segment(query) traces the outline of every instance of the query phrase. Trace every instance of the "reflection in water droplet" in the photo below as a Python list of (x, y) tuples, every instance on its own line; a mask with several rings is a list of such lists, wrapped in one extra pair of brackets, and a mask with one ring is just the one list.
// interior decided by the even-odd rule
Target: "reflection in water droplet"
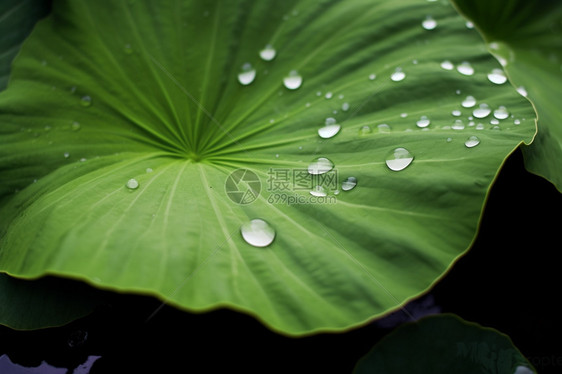
[(457, 66), (457, 71), (462, 74), (468, 76), (470, 76), (474, 74), (474, 69), (469, 62), (465, 61), (458, 65)]
[(246, 63), (241, 66), (241, 71), (238, 75), (238, 79), (239, 83), (243, 85), (247, 85), (251, 84), (254, 80), (256, 76), (256, 71), (252, 66), (250, 63)]
[(309, 173), (314, 175), (323, 174), (328, 172), (334, 168), (334, 163), (333, 165), (332, 161), (327, 158), (321, 157), (319, 157), (309, 164), (308, 169)]
[(292, 70), (283, 80), (284, 86), (288, 89), (294, 90), (299, 88), (302, 84), (303, 79), (302, 78), (298, 73), (296, 70)]
[(272, 46), (268, 44), (265, 48), (260, 51), (259, 54), (262, 60), (266, 61), (270, 61), (274, 59), (276, 55), (276, 51)]
[(330, 124), (325, 126), (318, 129), (318, 135), (322, 138), (330, 138), (334, 136), (340, 131), (341, 127), (339, 124)]
[(343, 191), (349, 191), (356, 187), (357, 183), (357, 179), (354, 177), (349, 177), (342, 182), (342, 187), (341, 187)]
[(431, 16), (427, 16), (425, 20), (422, 23), (422, 27), (426, 30), (432, 30), (436, 28), (437, 24), (437, 23)]
[(440, 66), (445, 70), (449, 70), (449, 71), (454, 69), (454, 66), (452, 62), (448, 60), (444, 60), (441, 64)]
[(477, 118), (484, 118), (488, 116), (491, 112), (491, 110), (489, 106), (487, 104), (483, 103), (484, 104), (480, 104), (478, 108), (473, 110), (473, 116)]
[(422, 116), (421, 115), (420, 120), (419, 119), (416, 123), (417, 126), (421, 128), (425, 128), (425, 127), (429, 126), (430, 122), (430, 121), (427, 116)]
[(126, 186), (128, 189), (133, 190), (137, 189), (139, 187), (139, 183), (136, 179), (132, 178), (127, 181)]
[(327, 193), (324, 187), (319, 185), (309, 191), (311, 195), (319, 197), (323, 197), (327, 196)]
[(488, 79), (493, 83), (498, 84), (504, 84), (507, 80), (507, 78), (503, 70), (499, 69), (493, 69), (492, 72), (487, 75)]
[(476, 99), (472, 96), (468, 96), (462, 101), (461, 105), (466, 108), (470, 108), (475, 106), (476, 104)]
[(391, 80), (396, 82), (401, 81), (406, 77), (406, 75), (402, 70), (400, 67), (397, 67), (391, 76)]
[(92, 98), (91, 97), (86, 95), (81, 98), (81, 105), (85, 107), (87, 107), (91, 106), (92, 102)]
[(359, 135), (363, 135), (361, 136), (367, 135), (373, 132), (370, 126), (368, 125), (363, 125), (359, 130)]
[(394, 171), (400, 171), (404, 169), (410, 165), (413, 161), (414, 157), (407, 149), (400, 147), (395, 149), (388, 154), (386, 158), (386, 164), (388, 168)]
[(494, 110), (494, 112), (493, 114), (496, 119), (500, 119), (502, 120), (508, 118), (509, 114), (509, 113), (506, 107), (504, 106), (499, 106), (498, 109)]
[(473, 136), (468, 137), (466, 141), (465, 142), (465, 146), (468, 148), (472, 148), (480, 144), (480, 142), (479, 138), (473, 135)]
[(271, 244), (275, 237), (275, 231), (271, 225), (265, 221), (261, 219), (253, 219), (246, 223), (241, 226), (241, 234), (244, 240), (249, 244), (255, 247), (265, 247)]

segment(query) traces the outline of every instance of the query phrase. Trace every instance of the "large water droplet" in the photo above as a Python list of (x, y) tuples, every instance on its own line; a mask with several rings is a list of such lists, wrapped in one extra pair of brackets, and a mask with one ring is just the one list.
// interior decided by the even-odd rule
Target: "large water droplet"
[(246, 63), (241, 66), (241, 71), (238, 75), (238, 80), (240, 84), (244, 85), (248, 85), (252, 83), (255, 79), (256, 75), (256, 71), (252, 66), (250, 63)]
[(462, 101), (461, 105), (466, 108), (470, 108), (475, 106), (476, 104), (476, 99), (472, 96), (468, 96)]
[(487, 104), (483, 103), (484, 104), (480, 104), (479, 107), (473, 110), (473, 116), (477, 118), (484, 118), (488, 116), (491, 112), (491, 110), (489, 106)]
[(241, 226), (241, 234), (244, 240), (249, 244), (255, 247), (265, 247), (271, 244), (275, 237), (275, 231), (271, 225), (265, 221), (261, 219), (253, 219), (246, 223)]
[(357, 179), (354, 177), (349, 177), (342, 182), (342, 187), (341, 187), (343, 191), (347, 191), (351, 190), (356, 187), (357, 183)]
[(274, 59), (276, 55), (276, 51), (272, 46), (268, 44), (266, 47), (259, 52), (260, 58), (265, 61), (270, 61)]
[(397, 67), (391, 76), (391, 80), (396, 82), (401, 81), (406, 77), (406, 75), (402, 70), (400, 67)]
[(132, 178), (127, 181), (126, 186), (128, 189), (133, 190), (137, 189), (139, 187), (139, 183), (136, 179)]
[(458, 65), (457, 66), (457, 71), (462, 74), (468, 76), (470, 76), (474, 74), (474, 69), (469, 62), (465, 61)]
[(494, 110), (494, 112), (493, 114), (496, 119), (500, 119), (502, 120), (508, 118), (509, 114), (509, 113), (506, 107), (504, 106), (499, 106), (498, 109)]
[(426, 30), (432, 30), (436, 28), (437, 24), (437, 23), (431, 16), (427, 16), (425, 20), (422, 23), (422, 27)]
[(319, 185), (309, 191), (311, 195), (318, 197), (323, 197), (327, 196), (327, 193), (324, 187)]
[(465, 146), (468, 148), (472, 148), (480, 144), (480, 139), (477, 137), (473, 135), (469, 137), (468, 137), (466, 141), (465, 142)]
[(330, 138), (334, 136), (340, 131), (341, 127), (339, 124), (333, 123), (335, 124), (328, 124), (325, 126), (318, 129), (318, 135), (322, 138), (326, 138), (324, 139)]
[(425, 127), (429, 126), (430, 122), (430, 121), (427, 116), (422, 116), (421, 115), (420, 120), (419, 119), (416, 123), (417, 126), (421, 128), (425, 128)]
[(499, 69), (493, 69), (487, 76), (489, 80), (493, 83), (498, 84), (504, 84), (507, 80), (507, 78), (503, 70)]
[(91, 106), (92, 102), (92, 98), (91, 97), (86, 95), (81, 98), (81, 105), (85, 107), (87, 107)]
[(309, 173), (314, 175), (323, 174), (328, 172), (334, 168), (334, 163), (333, 165), (332, 161), (327, 158), (323, 157), (319, 157), (309, 164), (308, 169)]
[(410, 165), (413, 161), (414, 157), (407, 149), (400, 147), (395, 149), (388, 154), (386, 158), (386, 164), (388, 168), (394, 171), (400, 171), (404, 169)]
[(303, 79), (302, 78), (296, 70), (292, 70), (283, 80), (284, 86), (288, 89), (294, 90), (299, 88), (302, 84)]
[(454, 66), (452, 62), (448, 60), (444, 60), (440, 65), (444, 70), (449, 70), (449, 71), (454, 69)]

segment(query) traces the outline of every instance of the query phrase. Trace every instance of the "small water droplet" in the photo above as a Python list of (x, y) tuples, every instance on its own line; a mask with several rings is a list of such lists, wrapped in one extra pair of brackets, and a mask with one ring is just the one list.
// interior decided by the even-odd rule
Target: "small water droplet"
[(240, 84), (244, 85), (248, 85), (252, 83), (255, 79), (256, 75), (256, 71), (252, 66), (250, 63), (244, 63), (241, 68), (241, 70), (239, 74), (238, 75), (238, 80)]
[(470, 21), (466, 21), (465, 26), (467, 27), (465, 28), (472, 29), (474, 28), (474, 24)]
[(81, 126), (79, 122), (75, 121), (73, 121), (71, 125), (71, 129), (74, 131), (79, 131), (81, 128)]
[(494, 125), (498, 125), (499, 124), (499, 120), (495, 118), (494, 118), (490, 120), (490, 124)]
[(70, 153), (68, 152), (64, 152), (63, 156), (65, 157), (63, 158), (69, 158), (70, 157)]
[(133, 53), (133, 50), (130, 44), (125, 44), (124, 49), (123, 49), (125, 53), (129, 55)]
[(517, 88), (518, 93), (523, 96), (526, 97), (528, 96), (528, 93), (526, 89), (522, 86), (521, 86)]
[(249, 244), (255, 247), (266, 247), (270, 245), (273, 241), (276, 235), (275, 231), (271, 225), (265, 221), (261, 219), (253, 219), (248, 222), (243, 224), (240, 229), (243, 239)]
[(318, 129), (318, 135), (322, 138), (331, 138), (337, 134), (340, 131), (341, 127), (339, 124), (333, 123), (335, 124), (328, 124)]
[(471, 136), (469, 136), (465, 142), (465, 146), (468, 148), (472, 148), (480, 144), (480, 139), (477, 137), (473, 135)]
[(391, 76), (391, 80), (396, 82), (401, 81), (406, 77), (406, 75), (402, 70), (400, 67), (397, 67)]
[(462, 101), (461, 105), (465, 108), (470, 108), (475, 106), (476, 104), (476, 99), (472, 96), (468, 96)]
[(421, 116), (419, 120), (416, 123), (416, 125), (420, 128), (425, 128), (430, 125), (430, 121), (427, 116)]
[(447, 137), (449, 138), (446, 138), (446, 142), (448, 143), (452, 142), (453, 139), (451, 137)]
[(91, 106), (92, 102), (92, 98), (91, 97), (86, 95), (81, 98), (81, 105), (85, 107), (87, 107)]
[(507, 78), (503, 70), (499, 69), (493, 69), (487, 76), (489, 80), (493, 83), (498, 84), (504, 84), (507, 80)]
[(458, 117), (462, 115), (462, 112), (459, 110), (454, 110), (450, 113), (455, 117)]
[(137, 189), (139, 187), (139, 183), (136, 179), (132, 178), (127, 181), (126, 186), (128, 189), (133, 190)]
[(515, 119), (514, 121), (514, 125), (518, 125), (522, 122), (518, 119)]
[(401, 113), (400, 116), (401, 118), (405, 118), (409, 115), (406, 113)]
[(400, 147), (395, 149), (388, 154), (386, 158), (386, 164), (389, 169), (395, 171), (399, 171), (403, 170), (411, 164), (414, 158), (414, 156), (405, 148)]
[(347, 102), (343, 102), (345, 103), (342, 103), (341, 110), (345, 112), (349, 110), (350, 106), (351, 105)]
[(450, 127), (454, 130), (463, 130), (465, 127), (464, 122), (462, 120), (458, 119), (454, 121), (452, 126)]
[(470, 76), (474, 74), (474, 69), (469, 62), (465, 61), (458, 65), (457, 66), (457, 71), (463, 75)]
[(359, 130), (359, 135), (360, 135), (364, 136), (369, 134), (372, 133), (372, 130), (370, 126), (368, 125), (363, 125)]
[(353, 177), (347, 177), (342, 183), (342, 187), (340, 188), (344, 191), (349, 191), (356, 187), (357, 183), (357, 178)]
[(153, 169), (149, 167), (145, 169), (146, 173), (150, 173), (153, 172)]
[(487, 117), (491, 112), (491, 110), (489, 106), (487, 104), (483, 103), (484, 104), (480, 104), (478, 108), (473, 110), (473, 115), (475, 118), (479, 118), (479, 119)]
[(376, 76), (376, 74), (370, 74), (368, 78), (372, 81), (375, 80)]
[(384, 123), (383, 124), (379, 124), (377, 127), (379, 133), (390, 133), (391, 131), (390, 126), (388, 124)]
[(436, 28), (437, 24), (437, 23), (431, 16), (427, 16), (425, 20), (422, 23), (422, 27), (426, 30), (432, 30)]
[(323, 157), (318, 157), (320, 158), (316, 158), (313, 162), (309, 164), (308, 168), (308, 172), (311, 174), (316, 175), (323, 174), (328, 172), (334, 168), (334, 163), (333, 165), (332, 161), (327, 158)]
[(327, 196), (327, 193), (324, 187), (319, 185), (315, 187), (310, 191), (309, 191), (311, 195), (318, 197), (323, 197)]
[(485, 124), (479, 123), (475, 126), (476, 130), (483, 130), (485, 128), (484, 125)]
[(302, 78), (296, 70), (292, 70), (284, 79), (283, 81), (284, 85), (287, 89), (294, 90), (299, 88), (302, 84), (303, 79)]
[(505, 119), (509, 117), (509, 113), (506, 107), (504, 106), (500, 106), (495, 110), (494, 111), (493, 116), (497, 119), (501, 119), (501, 120)]
[(452, 62), (448, 60), (444, 60), (440, 65), (442, 69), (447, 70), (449, 71), (454, 69), (454, 66)]
[(331, 99), (333, 97), (333, 93), (332, 92), (328, 92), (325, 94), (325, 98), (327, 99)]
[(270, 61), (274, 59), (276, 55), (276, 50), (271, 46), (273, 45), (267, 44), (264, 49), (262, 49), (259, 53), (261, 59), (265, 61)]

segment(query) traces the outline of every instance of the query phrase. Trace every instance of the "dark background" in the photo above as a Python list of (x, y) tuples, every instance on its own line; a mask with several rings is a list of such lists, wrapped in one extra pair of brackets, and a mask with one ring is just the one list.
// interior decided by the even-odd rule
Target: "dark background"
[[(158, 300), (140, 296), (109, 294), (109, 302), (87, 317), (62, 327), (30, 332), (15, 331), (0, 326), (0, 357), (0, 373), (64, 373), (66, 370), (49, 368), (42, 361), (59, 368), (68, 368), (68, 373), (92, 373), (169, 372), (193, 373), (226, 371), (247, 373), (286, 372), (351, 373), (357, 361), (394, 327), (409, 320), (409, 316), (401, 310), (383, 320), (339, 334), (321, 334), (297, 339), (275, 334), (251, 317), (228, 310), (222, 310), (201, 314), (191, 314), (166, 306), (149, 318), (161, 305)], [(558, 253), (561, 249), (559, 238), (562, 195), (547, 181), (524, 170), (521, 152), (517, 150), (506, 162), (491, 190), (477, 238), (472, 248), (430, 292), (407, 306), (410, 315), (418, 316), (439, 311), (454, 313), (465, 319), (506, 333), (541, 373), (562, 373), (562, 324), (559, 319), (558, 301), (561, 297)], [(32, 371), (22, 371), (23, 367), (39, 367)], [(92, 364), (94, 357), (87, 361), (88, 356), (101, 356)], [(6, 357), (19, 365), (10, 364)]]

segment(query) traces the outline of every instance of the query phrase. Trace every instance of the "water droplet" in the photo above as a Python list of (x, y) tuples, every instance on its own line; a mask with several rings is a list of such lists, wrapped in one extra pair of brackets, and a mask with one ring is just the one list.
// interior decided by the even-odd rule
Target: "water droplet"
[(375, 79), (376, 78), (376, 74), (370, 74), (368, 78), (370, 79), (368, 80), (372, 80), (371, 81)]
[(65, 157), (63, 158), (69, 158), (70, 157), (70, 153), (68, 152), (64, 152), (63, 156)]
[(465, 142), (465, 146), (468, 148), (472, 148), (480, 144), (480, 142), (479, 138), (473, 135), (469, 137), (468, 137), (466, 141)]
[(344, 112), (349, 110), (350, 106), (351, 105), (347, 102), (344, 102), (341, 107), (341, 110), (344, 111)]
[(491, 110), (489, 106), (487, 104), (483, 103), (484, 104), (480, 104), (478, 108), (473, 110), (473, 116), (476, 118), (484, 118), (488, 116), (491, 112)]
[(356, 187), (357, 183), (357, 179), (354, 177), (349, 177), (342, 182), (342, 187), (341, 187), (343, 191), (349, 191)]
[(247, 85), (251, 84), (254, 80), (256, 76), (256, 71), (252, 66), (250, 63), (246, 63), (241, 66), (241, 71), (238, 75), (238, 79), (239, 83), (243, 85)]
[(472, 29), (474, 28), (474, 24), (470, 21), (466, 21), (465, 26), (467, 27), (465, 28)]
[(372, 133), (372, 130), (370, 126), (368, 125), (363, 125), (359, 130), (359, 135), (360, 135), (364, 136), (369, 134)]
[(476, 130), (483, 130), (485, 128), (484, 125), (485, 124), (479, 123), (475, 126)]
[(414, 157), (407, 149), (400, 147), (395, 149), (388, 154), (386, 158), (386, 164), (388, 168), (394, 171), (400, 171), (404, 169), (410, 165), (413, 161)]
[(333, 93), (332, 92), (328, 92), (325, 94), (325, 98), (327, 99), (331, 99), (333, 97)]
[(287, 89), (294, 90), (299, 88), (302, 84), (303, 79), (302, 78), (298, 73), (296, 70), (292, 70), (284, 79), (283, 81), (284, 85)]
[(457, 120), (456, 119), (451, 127), (454, 130), (463, 130), (465, 127), (464, 122), (462, 120), (458, 119)]
[(499, 120), (495, 118), (494, 118), (490, 120), (490, 124), (494, 125), (498, 125), (499, 124)]
[(400, 116), (401, 118), (405, 118), (409, 115), (406, 113), (401, 113)]
[(522, 122), (518, 119), (515, 119), (514, 121), (514, 125), (518, 125)]
[(430, 122), (430, 121), (427, 116), (422, 116), (421, 115), (420, 120), (419, 119), (416, 123), (417, 126), (421, 128), (425, 128), (425, 127), (429, 126)]
[(509, 113), (505, 106), (499, 106), (498, 109), (494, 110), (493, 116), (497, 119), (501, 119), (501, 120), (505, 119), (509, 117)]
[(452, 62), (448, 60), (444, 60), (440, 65), (442, 69), (446, 70), (450, 70), (449, 71), (454, 69), (454, 66)]
[(241, 234), (244, 240), (249, 244), (255, 247), (265, 247), (271, 244), (275, 237), (275, 231), (271, 225), (265, 221), (261, 219), (253, 219), (246, 223), (241, 226)]
[(498, 84), (504, 84), (507, 80), (507, 78), (503, 70), (499, 69), (493, 69), (492, 72), (487, 75), (488, 79), (493, 83)]
[(522, 365), (518, 365), (520, 366), (517, 366), (513, 374), (534, 374), (534, 371), (533, 371), (527, 367)]
[(81, 128), (81, 126), (79, 122), (75, 121), (73, 121), (71, 125), (71, 129), (74, 131), (79, 131)]
[(150, 173), (153, 172), (153, 169), (149, 167), (145, 169), (146, 173)]
[(327, 196), (327, 193), (324, 187), (319, 185), (309, 191), (311, 195), (318, 197), (323, 197)]
[(465, 61), (458, 65), (457, 66), (457, 71), (463, 75), (470, 76), (474, 74), (474, 69), (469, 62)]
[(426, 30), (432, 30), (436, 28), (437, 24), (437, 23), (431, 16), (427, 16), (425, 20), (422, 23), (422, 27)]
[(125, 44), (124, 49), (123, 49), (125, 53), (129, 55), (133, 53), (133, 50), (130, 44)]
[(318, 129), (318, 135), (322, 138), (326, 138), (324, 139), (330, 138), (334, 136), (340, 131), (341, 127), (339, 124), (333, 123), (335, 124), (328, 124), (325, 126)]
[(527, 97), (528, 93), (526, 89), (522, 86), (521, 86), (517, 88), (518, 93), (523, 96), (526, 97)]
[(260, 51), (259, 54), (262, 60), (266, 61), (270, 61), (274, 59), (276, 55), (276, 50), (272, 47), (273, 46), (269, 44), (265, 46), (265, 48)]
[(397, 67), (391, 76), (391, 80), (396, 82), (401, 81), (406, 77), (406, 75), (402, 70), (400, 67)]
[(139, 183), (136, 179), (132, 178), (127, 181), (126, 186), (128, 189), (133, 190), (137, 189), (139, 187)]
[(379, 133), (390, 133), (391, 131), (390, 126), (388, 124), (384, 123), (383, 124), (379, 124), (377, 127)]
[(334, 168), (334, 163), (333, 165), (332, 161), (327, 158), (323, 157), (319, 157), (309, 164), (308, 168), (308, 172), (311, 174), (316, 175), (323, 174), (328, 172)]
[(476, 99), (472, 96), (468, 96), (462, 101), (461, 105), (465, 108), (470, 108), (475, 106), (476, 104)]
[(453, 116), (458, 117), (462, 115), (462, 112), (459, 110), (453, 110), (451, 113)]
[(81, 105), (85, 107), (87, 107), (91, 106), (92, 102), (92, 98), (91, 97), (86, 95), (81, 98)]
[(447, 137), (449, 138), (446, 138), (446, 142), (448, 143), (452, 142), (453, 139), (451, 137)]

